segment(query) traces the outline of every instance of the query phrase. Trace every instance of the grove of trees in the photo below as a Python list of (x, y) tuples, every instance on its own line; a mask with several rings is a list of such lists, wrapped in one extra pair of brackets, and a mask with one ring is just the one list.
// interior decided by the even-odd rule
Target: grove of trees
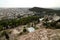
[(31, 22), (36, 21), (40, 18), (37, 16), (30, 16), (28, 17), (20, 18), (7, 20), (0, 20), (0, 30), (11, 28), (12, 28), (16, 27), (20, 25), (24, 25)]

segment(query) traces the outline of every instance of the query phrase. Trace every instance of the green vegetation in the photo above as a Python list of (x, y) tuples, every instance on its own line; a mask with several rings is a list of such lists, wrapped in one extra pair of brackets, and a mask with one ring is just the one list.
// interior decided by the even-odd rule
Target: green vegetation
[(0, 31), (4, 29), (2, 28), (4, 27), (0, 26)]
[(21, 31), (18, 35), (18, 36), (21, 35), (27, 34), (28, 32), (26, 28), (27, 27), (23, 27), (22, 33)]
[(39, 29), (39, 28), (35, 26), (36, 27), (32, 27), (36, 30)]
[(26, 28), (24, 26), (23, 31), (23, 32), (27, 32)]
[[(42, 15), (52, 15), (56, 14), (60, 16), (60, 10), (55, 10), (47, 8), (44, 8), (35, 7), (31, 8), (28, 10), (38, 13), (42, 13)], [(38, 15), (39, 14), (37, 14), (37, 15)], [(40, 14), (40, 16), (41, 16), (41, 15)]]
[(16, 27), (20, 25), (24, 25), (34, 21), (36, 21), (40, 18), (37, 16), (30, 16), (28, 17), (15, 19), (5, 20), (0, 20), (0, 30), (4, 29), (2, 28), (9, 29), (7, 28), (12, 28)]

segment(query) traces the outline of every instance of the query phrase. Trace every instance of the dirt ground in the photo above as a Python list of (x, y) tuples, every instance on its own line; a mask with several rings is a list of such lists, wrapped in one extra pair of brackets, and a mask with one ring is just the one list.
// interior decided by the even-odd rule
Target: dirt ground
[(39, 29), (34, 32), (21, 36), (16, 39), (18, 40), (60, 40), (60, 29), (47, 29), (43, 28), (45, 29)]

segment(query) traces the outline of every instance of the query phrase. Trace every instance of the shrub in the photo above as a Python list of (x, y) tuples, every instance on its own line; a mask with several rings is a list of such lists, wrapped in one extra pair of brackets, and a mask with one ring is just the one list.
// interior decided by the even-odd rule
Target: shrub
[(26, 28), (24, 26), (23, 31), (23, 32), (27, 32)]
[(35, 26), (34, 28), (35, 30), (39, 29), (39, 28)]
[[(7, 30), (8, 29), (8, 25), (12, 27), (11, 28), (17, 27), (17, 26), (21, 25), (25, 25), (31, 22), (36, 21), (40, 18), (37, 16), (28, 16), (30, 17), (21, 18), (20, 17), (18, 21), (17, 19), (19, 18), (15, 19), (5, 20), (0, 20), (0, 25), (2, 25), (0, 29), (1, 31), (4, 26)], [(25, 29), (24, 28), (24, 30), (25, 30)]]
[(2, 28), (4, 27), (0, 26), (0, 31), (4, 29)]

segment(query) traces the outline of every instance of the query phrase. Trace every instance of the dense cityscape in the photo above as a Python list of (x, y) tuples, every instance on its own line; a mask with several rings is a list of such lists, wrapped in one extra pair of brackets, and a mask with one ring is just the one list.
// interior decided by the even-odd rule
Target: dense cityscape
[(0, 8), (0, 40), (60, 40), (60, 10), (57, 10), (46, 8), (32, 7), (34, 8)]

